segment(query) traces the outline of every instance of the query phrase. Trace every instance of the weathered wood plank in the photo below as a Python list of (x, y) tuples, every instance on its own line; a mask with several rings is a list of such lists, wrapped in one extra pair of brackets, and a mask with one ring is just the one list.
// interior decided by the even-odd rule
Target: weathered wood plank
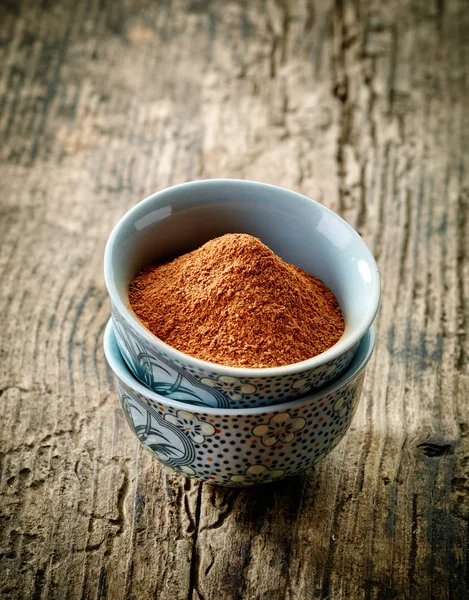
[[(0, 179), (2, 183), (0, 277), (0, 596), (11, 599), (79, 598), (304, 599), (467, 598), (469, 529), (469, 174), (469, 15), (465, 1), (382, 3), (374, 0), (214, 1), (207, 0), (25, 1), (0, 4)], [(153, 191), (181, 181), (219, 176), (250, 178), (284, 185), (314, 197), (340, 213), (362, 234), (377, 257), (383, 274), (383, 301), (378, 320), (378, 347), (368, 371), (365, 393), (354, 426), (342, 444), (313, 471), (266, 489), (239, 491), (217, 489), (173, 476), (138, 448), (123, 419), (100, 345), (109, 310), (102, 275), (102, 250), (111, 227), (130, 206)]]

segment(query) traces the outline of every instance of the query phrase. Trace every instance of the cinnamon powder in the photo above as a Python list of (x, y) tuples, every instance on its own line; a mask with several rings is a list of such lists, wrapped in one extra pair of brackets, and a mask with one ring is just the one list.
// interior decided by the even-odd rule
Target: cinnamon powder
[(284, 262), (258, 239), (246, 234), (228, 234), (212, 240), (201, 247), (166, 264), (146, 266), (131, 282), (129, 294), (130, 305), (143, 324), (159, 338), (176, 349), (203, 360), (234, 367), (266, 368), (291, 364), (311, 358), (333, 346), (342, 336), (345, 326), (339, 305), (331, 290), (320, 281), (298, 267)]

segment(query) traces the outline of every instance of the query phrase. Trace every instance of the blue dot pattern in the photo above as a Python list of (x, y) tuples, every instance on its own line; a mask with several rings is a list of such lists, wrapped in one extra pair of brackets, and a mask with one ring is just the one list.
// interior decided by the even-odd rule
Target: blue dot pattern
[(128, 423), (144, 447), (163, 464), (186, 476), (197, 478), (205, 482), (232, 487), (243, 487), (272, 482), (295, 474), (314, 465), (317, 460), (331, 451), (342, 439), (349, 427), (357, 408), (363, 385), (364, 369), (356, 378), (339, 389), (319, 399), (307, 401), (302, 405), (293, 409), (277, 411), (272, 409), (255, 416), (244, 415), (214, 416), (203, 412), (203, 407), (191, 412), (170, 407), (162, 401), (156, 401), (139, 394), (116, 377), (119, 396)]

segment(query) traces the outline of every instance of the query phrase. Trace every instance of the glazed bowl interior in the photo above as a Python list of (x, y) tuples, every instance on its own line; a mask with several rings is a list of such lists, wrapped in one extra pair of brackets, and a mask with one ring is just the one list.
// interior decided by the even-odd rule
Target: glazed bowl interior
[[(208, 180), (179, 185), (154, 194), (131, 209), (116, 226), (109, 239), (105, 254), (105, 279), (112, 302), (117, 309), (147, 340), (162, 343), (139, 322), (128, 303), (128, 284), (144, 265), (163, 262), (199, 247), (209, 240), (227, 233), (246, 233), (257, 237), (285, 261), (296, 265), (323, 281), (335, 294), (341, 307), (346, 323), (345, 334), (334, 347), (321, 355), (324, 360), (344, 352), (361, 339), (372, 323), (378, 308), (380, 289), (379, 276), (375, 260), (360, 236), (342, 219), (319, 203), (291, 191), (261, 183), (233, 180)], [(167, 352), (172, 350), (165, 344)]]

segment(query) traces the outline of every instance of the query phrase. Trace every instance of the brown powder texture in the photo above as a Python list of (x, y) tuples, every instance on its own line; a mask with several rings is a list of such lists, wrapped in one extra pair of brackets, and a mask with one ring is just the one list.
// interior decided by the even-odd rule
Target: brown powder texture
[(312, 358), (333, 346), (343, 335), (345, 324), (337, 301), (331, 290), (320, 281), (298, 267), (284, 262), (258, 239), (246, 234), (228, 234), (210, 241), (201, 247), (166, 264), (146, 266), (131, 282), (129, 293), (130, 305), (141, 322), (156, 336), (171, 346), (185, 353), (210, 362), (234, 367), (265, 368), (286, 365)]

